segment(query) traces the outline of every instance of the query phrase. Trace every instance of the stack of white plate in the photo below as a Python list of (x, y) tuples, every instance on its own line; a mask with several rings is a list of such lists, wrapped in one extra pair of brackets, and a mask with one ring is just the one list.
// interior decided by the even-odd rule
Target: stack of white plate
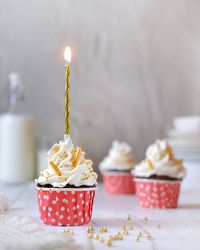
[(173, 128), (168, 131), (168, 136), (167, 140), (171, 145), (174, 151), (174, 153), (177, 158), (181, 158), (185, 160), (200, 160), (200, 116), (186, 116), (184, 117), (178, 117), (173, 120)]

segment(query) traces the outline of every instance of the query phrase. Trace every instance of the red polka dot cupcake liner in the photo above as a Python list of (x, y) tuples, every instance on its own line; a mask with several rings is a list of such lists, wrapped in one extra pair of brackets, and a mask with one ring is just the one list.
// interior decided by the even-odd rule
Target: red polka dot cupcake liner
[(146, 208), (177, 208), (181, 181), (169, 181), (161, 180), (145, 179), (135, 178), (136, 194), (139, 201), (140, 206)]
[(59, 188), (45, 188), (37, 187), (38, 204), (39, 204), (40, 217), (43, 223), (48, 225), (59, 226), (77, 226), (87, 224), (91, 221), (92, 214), (95, 192), (97, 188)]
[(131, 173), (123, 172), (114, 172), (110, 171), (108, 172), (103, 172), (102, 174), (103, 178), (103, 182), (105, 187), (106, 192), (115, 195), (130, 194), (134, 194), (135, 192), (135, 184), (133, 179), (133, 175)]

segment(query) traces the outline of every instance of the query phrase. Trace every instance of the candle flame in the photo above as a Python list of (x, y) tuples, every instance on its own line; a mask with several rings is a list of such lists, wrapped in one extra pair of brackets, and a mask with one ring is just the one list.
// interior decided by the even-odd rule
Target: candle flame
[(67, 46), (64, 53), (64, 58), (66, 62), (66, 63), (70, 63), (71, 61), (71, 52), (70, 47)]

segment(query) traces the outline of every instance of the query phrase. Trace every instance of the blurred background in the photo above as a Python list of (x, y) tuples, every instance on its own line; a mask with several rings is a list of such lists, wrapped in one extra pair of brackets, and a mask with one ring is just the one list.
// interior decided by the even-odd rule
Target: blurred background
[(6, 109), (3, 104), (6, 95), (9, 73), (13, 71), (19, 72), (23, 80), (25, 91), (25, 97), (24, 104), (21, 108), (21, 112), (30, 114), (34, 117), (36, 126), (36, 134), (40, 144), (47, 144), (63, 138), (64, 128), (64, 78), (65, 78), (63, 53), (66, 45), (70, 46), (72, 50), (71, 81), (71, 132), (74, 143), (83, 147), (89, 157), (93, 158), (96, 165), (107, 153), (114, 139), (126, 141), (132, 146), (137, 162), (143, 158), (146, 147), (158, 138), (166, 137), (168, 129), (172, 126), (172, 122), (175, 117), (179, 116), (200, 114), (200, 37), (199, 16), (200, 2), (196, 0), (175, 0), (171, 1), (157, 0), (95, 0), (58, 0), (29, 1), (23, 0), (0, 0), (0, 101), (1, 113), (5, 113)]

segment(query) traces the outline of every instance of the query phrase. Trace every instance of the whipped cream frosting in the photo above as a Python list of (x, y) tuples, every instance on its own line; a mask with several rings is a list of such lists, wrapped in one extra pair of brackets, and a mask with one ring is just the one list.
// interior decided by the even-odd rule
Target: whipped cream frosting
[(112, 147), (109, 151), (108, 156), (106, 156), (100, 164), (99, 167), (101, 171), (112, 170), (117, 170), (121, 171), (126, 170), (132, 170), (135, 164), (133, 156), (131, 147), (126, 143), (124, 142), (115, 141), (112, 143)]
[[(41, 172), (41, 176), (36, 180), (36, 184), (45, 185), (50, 184), (54, 187), (63, 187), (67, 185), (67, 184), (72, 185), (76, 187), (85, 186), (92, 186), (97, 184), (97, 175), (93, 169), (93, 162), (89, 159), (85, 159), (85, 152), (76, 147), (74, 147), (70, 138), (71, 137), (66, 137), (65, 140), (55, 144), (53, 146), (50, 150), (47, 155), (47, 160), (49, 165), (47, 169)], [(79, 150), (79, 156), (77, 159), (77, 153)], [(74, 163), (78, 158), (78, 162)]]
[(186, 171), (184, 166), (183, 165), (182, 160), (175, 159), (172, 150), (171, 146), (164, 140), (157, 140), (154, 144), (149, 146), (146, 151), (146, 159), (139, 164), (135, 166), (135, 168), (133, 172), (132, 173), (137, 177), (149, 177), (153, 175), (162, 176), (166, 176), (171, 178), (182, 179), (185, 175)]

